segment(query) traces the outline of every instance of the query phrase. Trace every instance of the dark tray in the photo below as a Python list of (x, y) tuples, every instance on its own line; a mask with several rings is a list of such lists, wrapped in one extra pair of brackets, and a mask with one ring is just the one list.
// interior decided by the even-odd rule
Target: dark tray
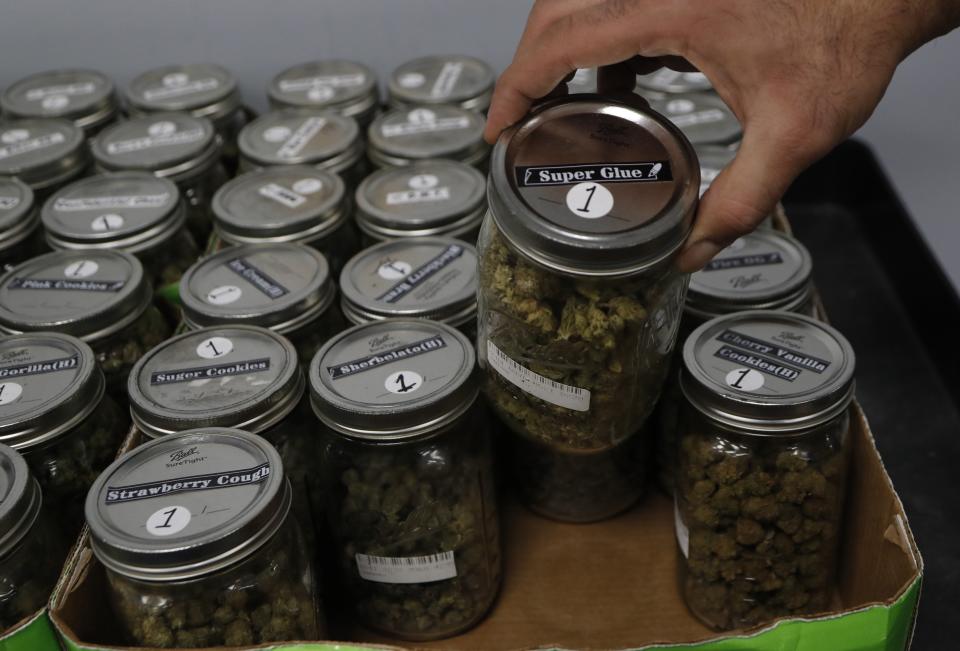
[(794, 185), (784, 200), (796, 236), (808, 246), (814, 258), (814, 275), (831, 322), (850, 339), (857, 353), (857, 393), (871, 423), (881, 455), (904, 505), (925, 562), (925, 575), (913, 648), (919, 651), (955, 648), (960, 634), (960, 619), (955, 612), (960, 599), (960, 358), (960, 347), (952, 340), (960, 335), (960, 300), (907, 213), (873, 154), (864, 144), (850, 140), (807, 171)]

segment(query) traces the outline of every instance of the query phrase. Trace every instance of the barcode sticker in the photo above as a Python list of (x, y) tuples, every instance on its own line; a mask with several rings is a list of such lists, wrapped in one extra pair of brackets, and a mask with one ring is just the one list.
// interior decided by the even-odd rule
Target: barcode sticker
[(675, 498), (674, 506), (675, 526), (676, 537), (678, 544), (685, 558), (689, 558), (689, 531), (681, 516), (678, 503)]
[(508, 381), (527, 393), (555, 405), (580, 412), (589, 412), (591, 394), (589, 390), (564, 384), (540, 375), (516, 362), (497, 347), (492, 341), (488, 340), (487, 345), (488, 360), (492, 368)]
[(385, 557), (357, 553), (356, 560), (359, 574), (362, 578), (372, 582), (399, 584), (413, 584), (433, 582), (457, 577), (457, 571), (453, 550), (432, 555), (409, 557)]

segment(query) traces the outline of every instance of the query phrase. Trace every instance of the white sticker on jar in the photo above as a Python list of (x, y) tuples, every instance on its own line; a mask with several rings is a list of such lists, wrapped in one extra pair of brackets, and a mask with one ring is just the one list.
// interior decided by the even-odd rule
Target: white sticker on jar
[(412, 265), (403, 261), (398, 260), (396, 261), (391, 261), (381, 264), (378, 270), (378, 275), (382, 278), (388, 280), (396, 280), (407, 277), (412, 272)]
[(455, 578), (457, 573), (454, 551), (449, 551), (431, 555), (408, 557), (385, 557), (358, 553), (355, 558), (359, 574), (365, 580), (381, 583), (404, 584), (412, 584), (425, 583)]
[(50, 95), (42, 100), (41, 105), (44, 110), (53, 111), (61, 110), (67, 107), (70, 101), (68, 97), (64, 95)]
[(589, 412), (591, 394), (589, 390), (568, 385), (555, 381), (540, 375), (516, 362), (497, 347), (493, 342), (487, 340), (487, 355), (490, 366), (509, 382), (525, 392), (551, 404), (580, 412)]
[(17, 400), (22, 395), (22, 386), (15, 382), (5, 382), (0, 384), (0, 405), (7, 405)]
[(92, 221), (91, 226), (92, 230), (98, 232), (106, 232), (116, 230), (122, 227), (124, 223), (124, 220), (122, 216), (117, 214), (106, 214), (95, 217)]
[(742, 391), (753, 392), (763, 387), (764, 383), (764, 375), (754, 369), (742, 368), (738, 368), (729, 372), (726, 376), (725, 380), (728, 386), (738, 389)]
[(175, 534), (181, 531), (188, 525), (192, 518), (192, 514), (186, 507), (178, 505), (172, 505), (161, 508), (150, 515), (146, 522), (146, 528), (147, 532), (155, 536), (163, 537)]
[(417, 391), (423, 385), (423, 379), (421, 375), (414, 371), (405, 370), (392, 373), (386, 378), (384, 385), (387, 390), (392, 393), (402, 395)]
[(614, 206), (614, 199), (612, 193), (605, 187), (596, 183), (587, 182), (575, 184), (567, 193), (566, 203), (569, 210), (577, 216), (588, 219), (595, 219), (607, 216)]
[(426, 81), (425, 75), (415, 72), (407, 73), (400, 76), (398, 80), (398, 85), (403, 88), (410, 89), (421, 87)]
[(77, 278), (89, 277), (97, 272), (100, 266), (95, 261), (89, 260), (79, 260), (66, 266), (64, 270), (64, 274), (66, 277)]
[(336, 92), (335, 89), (329, 86), (316, 86), (307, 90), (307, 96), (310, 101), (319, 102), (327, 101), (333, 98)]
[(242, 293), (242, 289), (234, 285), (224, 285), (216, 287), (208, 292), (206, 299), (209, 304), (216, 305), (227, 305), (233, 303), (241, 297)]
[(408, 181), (408, 186), (413, 189), (418, 189), (420, 190), (432, 188), (439, 184), (438, 176), (431, 174), (419, 174), (411, 177)]
[(679, 506), (676, 500), (674, 502), (674, 510), (675, 530), (677, 542), (685, 558), (689, 558), (689, 531), (680, 513)]
[(234, 347), (233, 343), (230, 339), (215, 336), (204, 340), (197, 346), (196, 351), (197, 355), (205, 359), (213, 359), (222, 357), (233, 351)]
[(263, 136), (264, 140), (271, 143), (278, 143), (284, 141), (292, 135), (292, 129), (286, 126), (281, 125), (270, 127), (264, 131)]
[(295, 192), (306, 195), (313, 194), (321, 190), (323, 186), (322, 180), (310, 178), (304, 178), (293, 183), (292, 188)]

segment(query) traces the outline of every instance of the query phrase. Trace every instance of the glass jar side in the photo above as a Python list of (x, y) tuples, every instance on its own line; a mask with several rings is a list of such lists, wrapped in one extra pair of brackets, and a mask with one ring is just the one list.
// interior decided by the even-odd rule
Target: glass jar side
[(199, 248), (192, 234), (186, 229), (181, 229), (170, 238), (156, 246), (137, 254), (151, 278), (154, 288), (159, 291), (169, 285), (178, 283), (182, 275), (200, 256)]
[(360, 235), (353, 219), (345, 219), (337, 229), (320, 237), (302, 242), (305, 244), (323, 253), (330, 266), (332, 278), (338, 278), (341, 270), (348, 260), (361, 249)]
[(212, 231), (213, 217), (211, 203), (214, 195), (219, 188), (230, 179), (226, 170), (220, 159), (216, 159), (208, 168), (189, 178), (176, 182), (183, 196), (187, 209), (187, 227), (197, 243), (202, 243), (207, 241)]
[(306, 369), (319, 349), (332, 337), (347, 328), (348, 324), (344, 316), (338, 300), (334, 299), (324, 312), (312, 321), (284, 335), (296, 346), (299, 362)]
[(170, 325), (156, 306), (150, 303), (138, 319), (127, 327), (101, 340), (89, 342), (95, 353), (98, 363), (107, 379), (107, 390), (114, 398), (123, 404), (127, 403), (127, 378), (132, 367), (145, 353), (168, 338), (172, 334)]

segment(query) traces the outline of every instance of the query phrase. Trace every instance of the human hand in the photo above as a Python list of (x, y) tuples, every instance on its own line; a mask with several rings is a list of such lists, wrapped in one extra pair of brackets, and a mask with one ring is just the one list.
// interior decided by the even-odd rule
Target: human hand
[(636, 72), (686, 61), (705, 74), (744, 126), (743, 142), (733, 162), (715, 180), (701, 202), (696, 222), (678, 261), (682, 271), (695, 271), (738, 237), (754, 229), (772, 209), (798, 174), (859, 128), (875, 109), (900, 61), (925, 42), (960, 24), (960, 0), (579, 0), (537, 0), (513, 60), (498, 81), (488, 116), (486, 136), (492, 143), (503, 129), (523, 117), (534, 101), (549, 94), (575, 69), (631, 62), (632, 70), (623, 65), (601, 68), (600, 91), (633, 90)]

